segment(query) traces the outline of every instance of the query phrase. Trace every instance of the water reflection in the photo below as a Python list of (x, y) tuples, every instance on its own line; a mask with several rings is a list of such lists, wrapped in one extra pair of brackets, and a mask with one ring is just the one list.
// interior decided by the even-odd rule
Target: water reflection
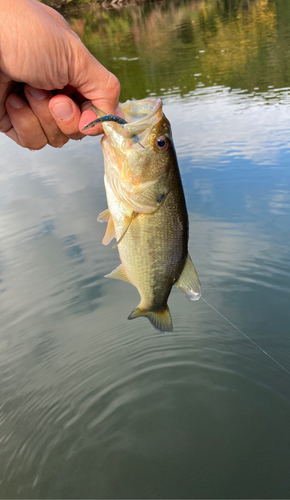
[(167, 92), (171, 94), (177, 93), (183, 96), (198, 87), (217, 84), (232, 88), (241, 88), (249, 91), (258, 90), (263, 92), (268, 90), (268, 84), (278, 89), (285, 86), (285, 77), (289, 70), (289, 47), (287, 33), (288, 6), (280, 2), (271, 2), (267, 0), (233, 1), (213, 1), (165, 2), (130, 6), (117, 12), (105, 11), (96, 6), (88, 11), (78, 14), (78, 19), (67, 11), (67, 18), (71, 26), (79, 35), (95, 56), (107, 67), (118, 76), (122, 84), (122, 100), (143, 98), (147, 95), (159, 95)]
[[(1, 135), (0, 182), (0, 360), (1, 378), (0, 429), (2, 474), (0, 480), (0, 496), (8, 498), (284, 498), (289, 494), (289, 376), (200, 300), (193, 309), (179, 291), (174, 289), (169, 302), (175, 327), (174, 335), (159, 335), (152, 330), (146, 319), (128, 323), (123, 314), (139, 301), (137, 292), (128, 284), (102, 278), (119, 264), (118, 252), (101, 245), (104, 229), (95, 218), (106, 206), (103, 184), (103, 160), (98, 138), (67, 144), (62, 150), (24, 151)], [(67, 17), (89, 46), (121, 78), (124, 99), (156, 93), (165, 101), (164, 111), (171, 121), (189, 211), (190, 227), (189, 249), (200, 275), (205, 298), (289, 370), (290, 365), (289, 324), (289, 109), (288, 40), (289, 4), (280, 1), (169, 2), (102, 11), (96, 6), (78, 16), (70, 11)]]
[[(290, 105), (289, 90), (265, 93), (258, 96), (240, 91), (214, 86), (192, 92), (182, 100), (170, 97), (164, 101), (170, 104), (170, 119), (173, 125), (174, 132), (177, 137), (179, 155), (192, 157), (192, 162), (201, 167), (208, 168), (208, 160), (204, 165), (204, 158), (213, 159), (215, 163), (214, 169), (218, 160), (221, 169), (226, 169), (226, 164), (230, 159), (245, 158), (258, 164), (273, 165), (280, 163), (282, 156), (286, 160), (285, 154), (289, 154), (289, 134), (288, 125), (290, 113)], [(267, 106), (267, 99), (271, 99), (271, 106)], [(178, 118), (178, 126), (175, 130), (174, 124)]]

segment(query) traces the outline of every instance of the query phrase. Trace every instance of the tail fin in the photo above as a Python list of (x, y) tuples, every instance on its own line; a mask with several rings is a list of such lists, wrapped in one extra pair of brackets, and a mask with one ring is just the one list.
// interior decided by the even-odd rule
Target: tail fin
[(147, 317), (155, 329), (159, 331), (164, 332), (171, 333), (173, 330), (172, 320), (168, 306), (167, 306), (162, 310), (156, 311), (152, 311), (142, 310), (139, 306), (132, 312), (128, 318), (129, 320), (143, 316)]

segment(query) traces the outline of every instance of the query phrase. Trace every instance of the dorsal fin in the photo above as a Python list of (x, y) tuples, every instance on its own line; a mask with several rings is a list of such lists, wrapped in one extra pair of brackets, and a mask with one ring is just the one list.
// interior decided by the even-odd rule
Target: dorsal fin
[(185, 294), (188, 299), (192, 301), (200, 298), (202, 293), (201, 286), (196, 270), (188, 253), (185, 265), (181, 274), (179, 278), (175, 283), (181, 292)]
[(156, 330), (163, 332), (171, 333), (173, 330), (172, 320), (168, 306), (163, 309), (158, 311), (152, 311), (142, 310), (138, 305), (135, 309), (130, 315), (127, 319), (132, 319), (143, 316), (148, 318), (151, 323)]
[(124, 269), (123, 264), (120, 264), (119, 266), (110, 273), (109, 274), (104, 276), (105, 277), (122, 280), (130, 283), (130, 281), (127, 276)]

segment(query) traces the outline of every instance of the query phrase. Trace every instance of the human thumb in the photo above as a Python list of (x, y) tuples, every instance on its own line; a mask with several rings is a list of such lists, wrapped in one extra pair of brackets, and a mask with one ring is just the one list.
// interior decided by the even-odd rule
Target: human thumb
[(11, 122), (5, 108), (5, 101), (11, 89), (11, 81), (6, 77), (0, 74), (0, 132), (6, 133), (12, 126)]

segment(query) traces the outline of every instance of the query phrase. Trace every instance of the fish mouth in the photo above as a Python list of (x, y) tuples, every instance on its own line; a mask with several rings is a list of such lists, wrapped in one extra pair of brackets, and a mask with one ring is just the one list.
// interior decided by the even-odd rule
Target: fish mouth
[(131, 101), (129, 100), (124, 103), (120, 103), (120, 107), (124, 115), (125, 123), (120, 123), (116, 119), (112, 120), (109, 119), (103, 122), (103, 128), (106, 136), (111, 138), (119, 136), (119, 140), (132, 138), (134, 142), (140, 143), (140, 141), (146, 140), (152, 129), (162, 117), (163, 113), (162, 108), (162, 101), (158, 98), (147, 98), (141, 100)]
[(93, 105), (93, 108), (99, 117), (88, 124), (81, 131), (85, 131), (91, 128), (98, 123), (102, 123), (105, 134), (110, 135), (113, 131), (118, 133), (125, 138), (129, 138), (141, 133), (153, 127), (161, 118), (163, 114), (162, 109), (162, 101), (158, 98), (149, 98), (145, 99), (133, 101), (128, 100), (124, 103), (120, 103), (119, 106), (123, 112), (124, 118), (110, 114), (106, 114)]
[(122, 104), (119, 105), (121, 109), (127, 122), (128, 123), (122, 126), (124, 136), (129, 137), (140, 134), (149, 128), (150, 130), (161, 118), (163, 113), (162, 110), (162, 103), (161, 99), (157, 98), (149, 98), (141, 100), (133, 101), (129, 100)]

